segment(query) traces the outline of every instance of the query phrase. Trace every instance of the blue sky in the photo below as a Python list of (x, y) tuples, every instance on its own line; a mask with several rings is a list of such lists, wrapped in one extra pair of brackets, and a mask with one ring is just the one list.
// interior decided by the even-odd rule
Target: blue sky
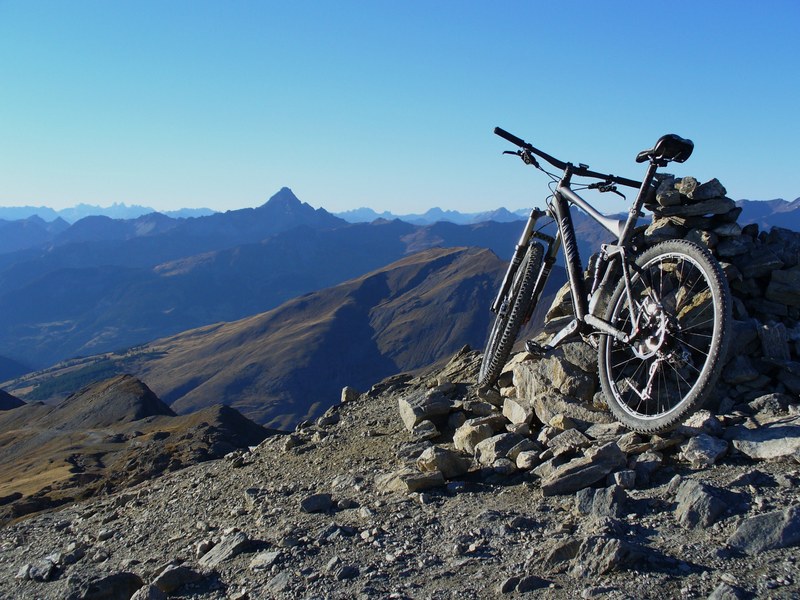
[[(61, 208), (81, 202), (104, 205), (119, 202), (143, 204), (163, 210), (202, 206), (222, 210), (260, 205), (282, 186), (290, 186), (303, 201), (335, 212), (364, 206), (401, 213), (418, 212), (434, 206), (473, 212), (504, 206), (514, 209), (540, 203), (546, 189), (544, 176), (499, 153), (509, 146), (491, 133), (498, 124), (558, 157), (637, 179), (644, 171), (632, 158), (664, 133), (673, 132), (695, 140), (695, 155), (671, 171), (701, 179), (720, 178), (732, 198), (793, 199), (800, 196), (798, 168), (800, 61), (800, 3), (795, 0), (635, 2), (631, 1), (507, 2), (438, 1), (234, 2), (132, 2), (0, 0), (0, 206), (31, 204)], [(600, 208), (622, 210), (622, 201), (603, 197)]]

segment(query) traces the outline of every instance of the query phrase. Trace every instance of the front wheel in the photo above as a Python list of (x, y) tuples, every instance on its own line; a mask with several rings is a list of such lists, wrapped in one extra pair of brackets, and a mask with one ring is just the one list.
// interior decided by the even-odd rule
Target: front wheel
[(480, 369), (478, 383), (478, 388), (488, 388), (495, 384), (501, 374), (525, 319), (532, 312), (533, 293), (542, 262), (543, 246), (535, 241), (528, 248), (520, 264), (498, 312), (484, 352)]
[(631, 269), (630, 298), (624, 280), (620, 281), (610, 299), (605, 317), (608, 322), (631, 337), (628, 342), (622, 342), (608, 335), (601, 340), (598, 356), (601, 385), (613, 415), (629, 429), (643, 433), (655, 433), (671, 429), (704, 404), (716, 382), (723, 365), (730, 337), (731, 315), (731, 299), (726, 279), (718, 263), (706, 249), (685, 240), (671, 240), (654, 245), (639, 257)]

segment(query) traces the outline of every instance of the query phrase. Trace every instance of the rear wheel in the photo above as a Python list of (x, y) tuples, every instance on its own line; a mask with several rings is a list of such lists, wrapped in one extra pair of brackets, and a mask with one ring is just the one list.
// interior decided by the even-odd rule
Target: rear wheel
[(610, 299), (605, 317), (608, 322), (631, 337), (628, 342), (622, 342), (608, 335), (601, 340), (598, 356), (601, 385), (611, 410), (617, 419), (630, 429), (644, 433), (660, 432), (672, 428), (704, 404), (716, 382), (723, 364), (730, 336), (731, 302), (727, 282), (718, 263), (706, 249), (685, 240), (670, 240), (651, 247), (637, 259), (631, 277), (631, 308), (624, 280), (620, 281)]
[(485, 349), (479, 374), (478, 384), (479, 388), (486, 388), (494, 385), (502, 372), (526, 317), (531, 314), (533, 307), (533, 290), (542, 265), (543, 246), (535, 241), (529, 247), (518, 268), (515, 276), (498, 312)]

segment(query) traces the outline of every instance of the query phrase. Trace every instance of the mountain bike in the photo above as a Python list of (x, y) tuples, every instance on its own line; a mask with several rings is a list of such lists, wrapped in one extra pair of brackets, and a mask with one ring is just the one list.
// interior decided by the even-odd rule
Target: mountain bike
[[(565, 341), (580, 338), (597, 348), (600, 385), (612, 414), (627, 428), (642, 433), (662, 432), (675, 426), (705, 403), (721, 372), (730, 338), (731, 300), (727, 281), (718, 262), (706, 248), (684, 239), (661, 241), (644, 250), (635, 243), (637, 223), (646, 202), (652, 201), (657, 169), (671, 162), (684, 162), (693, 153), (693, 143), (672, 133), (661, 137), (653, 148), (638, 153), (636, 163), (649, 163), (642, 182), (589, 170), (589, 165), (560, 161), (499, 127), (493, 131), (519, 149), (505, 152), (546, 173), (552, 181), (546, 209), (532, 208), (491, 310), (496, 316), (482, 360), (478, 382), (479, 388), (488, 388), (497, 383), (523, 325), (530, 320), (562, 246), (571, 295), (573, 319), (543, 344), (528, 340), (526, 350), (535, 356), (544, 356)], [(616, 241), (601, 245), (585, 278), (569, 206), (577, 206), (612, 235)], [(618, 185), (639, 189), (625, 221), (602, 215), (574, 190), (590, 189), (622, 195)], [(557, 225), (555, 235), (548, 235), (536, 223), (544, 217)], [(562, 172), (552, 174), (540, 166), (539, 158)], [(589, 184), (572, 183), (578, 177), (596, 180)]]

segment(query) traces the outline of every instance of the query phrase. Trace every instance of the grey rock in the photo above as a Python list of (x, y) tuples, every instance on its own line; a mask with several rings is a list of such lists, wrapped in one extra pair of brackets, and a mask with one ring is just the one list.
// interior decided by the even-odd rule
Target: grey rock
[(516, 466), (519, 470), (529, 471), (539, 465), (541, 461), (539, 457), (540, 452), (536, 450), (518, 452), (515, 462)]
[(694, 188), (690, 193), (686, 194), (688, 197), (694, 200), (706, 200), (714, 198), (721, 198), (726, 196), (727, 192), (724, 186), (720, 183), (718, 179), (714, 178)]
[(549, 440), (547, 446), (557, 456), (561, 454), (573, 454), (590, 446), (591, 442), (586, 436), (576, 429), (567, 429)]
[[(591, 403), (597, 383), (596, 377), (582, 371), (577, 367), (555, 357), (538, 361), (530, 361), (516, 365), (514, 369), (514, 379), (518, 397), (529, 400), (537, 418), (543, 423), (549, 423), (554, 416), (561, 414), (570, 418), (582, 427), (597, 423), (613, 423), (614, 420), (607, 411), (594, 408)], [(584, 396), (581, 400), (562, 393), (547, 373), (547, 365), (559, 365), (563, 362), (576, 376), (568, 380), (576, 384), (576, 391)], [(571, 388), (572, 384), (563, 386), (567, 389)], [(539, 364), (548, 361), (543, 365)]]
[(530, 406), (530, 405), (516, 398), (505, 398), (503, 404), (503, 414), (512, 424), (528, 424), (532, 421), (533, 415), (533, 411)]
[(787, 458), (792, 459), (800, 455), (800, 419), (796, 417), (788, 417), (765, 424), (761, 427), (753, 429), (740, 425), (728, 428), (725, 436), (732, 444), (735, 449), (751, 458), (761, 460), (770, 460)]
[(626, 567), (638, 561), (641, 557), (642, 553), (641, 549), (624, 540), (612, 537), (598, 536), (592, 536), (583, 541), (570, 569), (569, 574), (574, 577), (592, 577), (601, 576)]
[(58, 576), (58, 565), (53, 561), (46, 558), (27, 565), (27, 576), (19, 577), (21, 571), (17, 575), (18, 578), (23, 579), (29, 579), (34, 581), (45, 582), (55, 580)]
[(471, 461), (459, 453), (439, 447), (434, 446), (425, 450), (417, 460), (416, 464), (421, 471), (425, 472), (440, 471), (445, 479), (451, 479), (467, 473), (471, 465)]
[(635, 470), (627, 469), (610, 474), (607, 481), (608, 485), (617, 485), (624, 489), (631, 489), (635, 488), (637, 475)]
[(432, 440), (439, 437), (441, 433), (433, 422), (429, 420), (424, 420), (414, 425), (411, 431), (411, 438), (416, 441)]
[(613, 485), (603, 489), (586, 488), (578, 491), (575, 496), (575, 512), (581, 515), (587, 515), (594, 518), (616, 518), (622, 516), (627, 495), (622, 487), (617, 485)]
[(141, 578), (133, 572), (118, 572), (84, 581), (79, 581), (68, 596), (69, 600), (75, 599), (88, 600), (129, 600), (144, 584)]
[(315, 513), (326, 512), (332, 508), (333, 504), (332, 494), (327, 493), (317, 493), (304, 497), (300, 502), (300, 509), (306, 513)]
[(502, 426), (502, 421), (496, 417), (478, 417), (480, 418), (469, 419), (460, 427), (454, 433), (453, 442), (456, 449), (471, 455), (475, 453), (475, 447), (481, 442), (493, 436)]
[(358, 577), (360, 573), (359, 567), (352, 565), (343, 565), (336, 571), (334, 576), (337, 580), (342, 581), (352, 579)]
[(574, 459), (556, 468), (546, 477), (542, 481), (542, 491), (545, 496), (572, 493), (589, 486), (603, 479), (610, 473), (626, 466), (626, 456), (613, 441), (598, 448), (589, 449), (584, 456)]
[(407, 396), (401, 397), (398, 401), (400, 415), (407, 429), (411, 431), (422, 421), (434, 417), (446, 415), (450, 412), (453, 407), (453, 401), (440, 392), (433, 391), (431, 392), (419, 392)]
[(790, 395), (779, 393), (770, 393), (759, 396), (747, 404), (754, 414), (760, 413), (764, 413), (768, 415), (779, 415), (786, 412), (788, 408), (795, 400)]
[(722, 581), (712, 592), (708, 597), (707, 600), (744, 600), (750, 596), (745, 591), (738, 587), (732, 586)]
[[(774, 280), (776, 273), (782, 273), (780, 270), (784, 265), (783, 261), (770, 249), (766, 247), (757, 247), (753, 251), (739, 257), (735, 262), (743, 277), (748, 278), (752, 278), (763, 277), (772, 274)], [(768, 297), (771, 300), (787, 304), (787, 302), (782, 302), (779, 295), (779, 299)], [(776, 282), (777, 287), (781, 285), (780, 276)]]
[(530, 575), (520, 578), (520, 579), (516, 586), (516, 591), (520, 593), (526, 593), (540, 589), (546, 588), (550, 585), (550, 581), (541, 578), (534, 575)]
[(203, 566), (208, 567), (214, 567), (223, 562), (228, 560), (249, 549), (251, 542), (244, 532), (236, 532), (224, 538), (208, 552), (199, 559), (199, 563)]
[(727, 453), (728, 449), (727, 441), (714, 437), (704, 433), (701, 434), (691, 438), (682, 446), (682, 454), (685, 460), (691, 463), (694, 468), (704, 468), (712, 465)]
[(690, 198), (699, 185), (697, 179), (691, 176), (686, 176), (674, 183), (674, 188), (683, 196)]
[[(510, 451), (526, 439), (517, 434), (507, 433), (502, 433), (486, 439), (478, 443), (475, 447), (474, 452), (476, 460), (483, 465), (490, 465), (499, 459), (506, 458), (511, 458)], [(515, 454), (513, 458), (516, 458)]]
[(684, 480), (679, 487), (676, 497), (678, 503), (675, 512), (676, 520), (683, 526), (687, 528), (701, 527), (706, 528), (713, 524), (726, 509), (727, 505), (720, 497), (718, 491), (706, 484), (693, 480)]
[(501, 582), (500, 586), (498, 588), (498, 592), (502, 594), (506, 594), (514, 592), (521, 578), (517, 576), (511, 576)]
[(761, 373), (753, 366), (752, 362), (748, 356), (740, 355), (736, 355), (723, 370), (722, 377), (723, 381), (730, 385), (737, 385), (757, 379)]
[(398, 459), (404, 462), (410, 463), (414, 463), (421, 454), (427, 449), (433, 446), (430, 441), (421, 441), (417, 442), (413, 442), (400, 445), (395, 453)]
[(654, 473), (660, 469), (663, 463), (663, 454), (653, 451), (647, 451), (632, 458), (629, 462), (629, 468), (635, 472), (636, 486), (644, 486), (649, 485), (651, 479)]
[(253, 570), (263, 570), (268, 569), (273, 566), (277, 562), (281, 555), (281, 551), (264, 551), (255, 555), (249, 564), (249, 568)]
[(341, 392), (341, 403), (349, 403), (354, 401), (358, 399), (361, 393), (356, 389), (350, 386), (345, 386)]
[(751, 251), (753, 246), (752, 240), (750, 241), (740, 237), (741, 238), (726, 238), (720, 241), (715, 249), (717, 256), (724, 259), (727, 258), (731, 258), (745, 254)]
[(678, 433), (685, 436), (695, 436), (704, 433), (713, 436), (718, 436), (722, 435), (724, 431), (724, 427), (718, 418), (708, 410), (702, 409), (697, 411), (686, 419), (677, 429)]
[(319, 427), (328, 427), (339, 423), (341, 418), (340, 414), (333, 408), (327, 411), (322, 416), (317, 419), (316, 424)]
[(379, 490), (386, 492), (391, 492), (410, 493), (442, 486), (444, 485), (445, 479), (440, 471), (425, 473), (421, 473), (415, 469), (410, 469), (406, 468), (391, 473), (380, 475), (376, 480), (376, 484)]
[(765, 296), (767, 299), (777, 303), (796, 307), (800, 306), (800, 271), (774, 270), (771, 275), (770, 281), (765, 292)]
[(287, 591), (291, 584), (292, 577), (290, 571), (282, 571), (273, 577), (266, 585), (268, 591), (274, 594), (278, 594)]
[(788, 333), (784, 324), (779, 322), (762, 323), (758, 328), (758, 334), (761, 345), (762, 354), (764, 358), (782, 361), (789, 361), (791, 357), (788, 338)]
[(755, 555), (768, 550), (800, 545), (800, 505), (794, 505), (783, 510), (775, 511), (747, 518), (740, 525), (728, 541), (729, 545), (750, 555)]
[(170, 594), (182, 586), (186, 584), (197, 582), (203, 578), (202, 573), (187, 565), (180, 565), (170, 564), (161, 570), (151, 583), (166, 594)]
[(142, 587), (137, 590), (129, 600), (167, 600), (167, 594), (155, 585), (150, 584)]
[(691, 204), (678, 206), (661, 207), (654, 209), (654, 213), (663, 216), (670, 216), (679, 215), (685, 217), (708, 215), (717, 215), (724, 214), (735, 208), (735, 202), (727, 198), (713, 198), (695, 202)]

